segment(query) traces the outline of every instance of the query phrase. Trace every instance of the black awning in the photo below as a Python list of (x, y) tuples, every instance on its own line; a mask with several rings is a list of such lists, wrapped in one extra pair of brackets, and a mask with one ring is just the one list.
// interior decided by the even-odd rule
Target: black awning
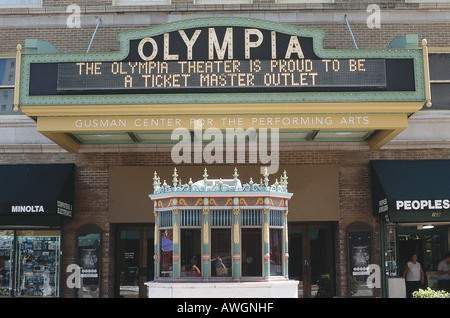
[(17, 216), (39, 216), (60, 215), (72, 217), (74, 194), (74, 164), (19, 164), (17, 165), (0, 165), (0, 215)]
[(395, 160), (391, 161), (371, 161), (371, 175), (373, 202), (373, 209), (374, 215), (384, 214), (388, 214), (392, 221), (446, 221), (450, 220), (450, 160)]

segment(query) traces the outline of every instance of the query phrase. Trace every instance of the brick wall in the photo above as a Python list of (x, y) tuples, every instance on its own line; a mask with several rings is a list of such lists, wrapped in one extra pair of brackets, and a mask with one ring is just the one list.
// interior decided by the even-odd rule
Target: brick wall
[[(63, 271), (70, 263), (75, 263), (76, 249), (76, 232), (84, 224), (97, 224), (102, 230), (102, 297), (112, 297), (114, 293), (114, 250), (111, 226), (108, 221), (109, 179), (109, 169), (114, 166), (128, 165), (137, 166), (164, 165), (172, 165), (170, 153), (155, 153), (123, 153), (47, 154), (13, 154), (0, 154), (0, 164), (13, 163), (63, 163), (72, 162), (76, 163), (75, 208), (73, 219), (65, 221), (63, 242), (64, 246), (64, 258)], [(418, 149), (413, 150), (347, 151), (284, 151), (280, 153), (280, 162), (287, 165), (328, 164), (339, 165), (340, 220), (336, 227), (335, 240), (336, 249), (335, 254), (336, 267), (337, 295), (345, 297), (348, 295), (347, 280), (347, 241), (346, 232), (347, 226), (354, 222), (364, 222), (370, 225), (373, 231), (374, 262), (380, 264), (379, 227), (377, 218), (372, 217), (369, 161), (379, 159), (448, 159), (450, 155), (450, 149)], [(63, 292), (63, 297), (73, 297), (73, 291), (65, 288)], [(68, 275), (63, 272), (63, 285)]]
[[(114, 0), (79, 0), (75, 3), (81, 6), (112, 6)], [(76, 2), (69, 0), (42, 0), (42, 7), (55, 7), (66, 6)], [(342, 3), (345, 4), (352, 3), (354, 7), (358, 7), (360, 4), (373, 3), (373, 0), (334, 0), (333, 4), (338, 4)], [(389, 6), (393, 6), (400, 3), (407, 7), (418, 7), (418, 3), (406, 3), (405, 0), (391, 0), (389, 1), (385, 1), (380, 5)], [(258, 4), (259, 3), (276, 3), (276, 0), (252, 0), (252, 3)], [(195, 0), (171, 0), (172, 3), (193, 3)], [(324, 0), (323, 5), (327, 5), (326, 0)]]
[[(352, 24), (351, 26), (358, 48), (363, 49), (378, 49), (387, 48), (389, 44), (394, 38), (408, 34), (418, 34), (419, 42), (425, 38), (428, 42), (428, 46), (433, 47), (450, 46), (450, 23), (428, 24), (392, 24), (386, 23), (379, 29), (368, 29), (365, 24)], [(43, 28), (15, 29), (1, 28), (0, 53), (15, 52), (17, 44), (24, 46), (25, 39), (36, 39), (48, 41), (54, 45), (60, 53), (78, 52), (85, 53), (89, 45), (95, 26), (93, 26), (76, 29), (62, 28)], [(305, 24), (304, 26), (310, 28), (321, 28), (326, 30), (326, 37), (324, 43), (324, 47), (328, 49), (354, 49), (354, 44), (348, 28), (343, 20), (342, 24), (335, 25), (313, 24)], [(120, 50), (117, 40), (117, 33), (126, 30), (146, 28), (148, 26), (122, 27), (106, 27), (100, 26), (96, 34), (89, 52), (108, 52)]]
[(91, 48), (91, 52), (106, 52), (118, 50), (117, 33), (124, 30), (138, 29), (182, 19), (211, 16), (245, 16), (315, 28), (322, 28), (326, 30), (325, 48), (334, 49), (354, 49), (353, 41), (344, 17), (348, 15), (351, 28), (359, 49), (375, 49), (386, 48), (395, 37), (407, 34), (418, 34), (420, 40), (427, 38), (429, 47), (450, 46), (450, 23), (448, 19), (450, 4), (445, 2), (429, 3), (406, 3), (402, 0), (377, 3), (381, 9), (380, 28), (369, 28), (366, 23), (370, 14), (366, 10), (371, 0), (357, 1), (336, 0), (332, 3), (316, 4), (295, 3), (285, 4), (276, 4), (274, 0), (253, 0), (253, 4), (236, 4), (188, 5), (194, 0), (172, 0), (172, 6), (112, 6), (112, 0), (102, 0), (90, 1), (86, 0), (74, 1), (80, 6), (82, 21), (81, 28), (67, 28), (66, 21), (70, 13), (66, 13), (66, 7), (74, 2), (68, 0), (43, 0), (43, 6), (39, 8), (0, 8), (0, 18), (9, 22), (0, 24), (0, 53), (15, 52), (17, 43), (24, 44), (25, 39), (31, 38), (49, 41), (56, 46), (61, 53), (70, 52), (85, 52), (89, 44), (96, 25), (96, 17), (101, 17), (103, 21), (97, 32)]

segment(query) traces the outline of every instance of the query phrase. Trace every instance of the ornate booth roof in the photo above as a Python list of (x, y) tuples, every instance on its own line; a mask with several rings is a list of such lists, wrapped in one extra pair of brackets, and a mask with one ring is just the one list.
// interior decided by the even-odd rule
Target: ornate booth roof
[[(207, 169), (204, 170), (203, 179), (195, 182), (193, 182), (191, 177), (188, 183), (183, 184), (177, 173), (177, 169), (175, 167), (172, 177), (172, 186), (166, 183), (165, 179), (161, 185), (160, 178), (155, 170), (153, 181), (153, 194), (149, 195), (151, 199), (155, 201), (155, 208), (167, 208), (178, 204), (189, 206), (213, 205), (218, 206), (245, 205), (266, 205), (283, 207), (287, 207), (287, 201), (293, 195), (287, 190), (288, 180), (288, 176), (285, 170), (281, 176), (279, 182), (277, 178), (274, 183), (270, 184), (267, 171), (266, 169), (259, 183), (255, 183), (251, 177), (248, 183), (242, 184), (236, 168), (234, 170), (233, 179), (208, 179)], [(263, 200), (263, 197), (273, 197), (278, 199), (268, 199)], [(202, 200), (201, 198), (209, 198), (208, 202)], [(182, 197), (189, 197), (192, 199), (186, 200)], [(247, 197), (247, 199), (239, 199), (239, 197)], [(254, 200), (248, 199), (253, 196)], [(285, 201), (280, 199), (287, 199), (285, 204)], [(196, 200), (192, 198), (199, 198)]]

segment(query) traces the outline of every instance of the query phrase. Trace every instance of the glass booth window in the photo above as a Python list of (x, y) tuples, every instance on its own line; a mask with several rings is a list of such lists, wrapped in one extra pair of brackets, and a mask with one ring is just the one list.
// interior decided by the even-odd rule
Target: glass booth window
[(282, 243), (283, 245), (282, 229), (271, 228), (269, 237), (270, 239), (269, 243), (270, 249), (270, 276), (279, 276), (283, 275), (282, 266), (282, 254), (283, 248)]
[(283, 276), (283, 252), (284, 248), (283, 243), (283, 233), (284, 215), (283, 211), (279, 210), (270, 210), (269, 219), (269, 223), (270, 227), (269, 234), (270, 272), (270, 276)]
[(201, 277), (201, 229), (180, 229), (181, 253), (181, 277)]
[(262, 276), (262, 228), (242, 228), (241, 234), (242, 238), (242, 254), (241, 258), (242, 266), (242, 276)]
[(211, 270), (211, 276), (216, 277), (227, 277), (231, 276), (232, 255), (231, 246), (231, 229), (220, 229), (216, 228), (211, 230)]
[(160, 277), (173, 277), (173, 229), (165, 229), (160, 231)]

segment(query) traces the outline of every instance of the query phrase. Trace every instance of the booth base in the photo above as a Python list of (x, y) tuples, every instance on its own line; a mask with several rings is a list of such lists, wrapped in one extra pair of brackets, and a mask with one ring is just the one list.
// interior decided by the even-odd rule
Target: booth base
[(156, 282), (149, 282), (145, 283), (148, 289), (148, 298), (298, 298), (298, 281), (289, 280), (287, 281), (243, 282), (204, 282), (194, 283)]

